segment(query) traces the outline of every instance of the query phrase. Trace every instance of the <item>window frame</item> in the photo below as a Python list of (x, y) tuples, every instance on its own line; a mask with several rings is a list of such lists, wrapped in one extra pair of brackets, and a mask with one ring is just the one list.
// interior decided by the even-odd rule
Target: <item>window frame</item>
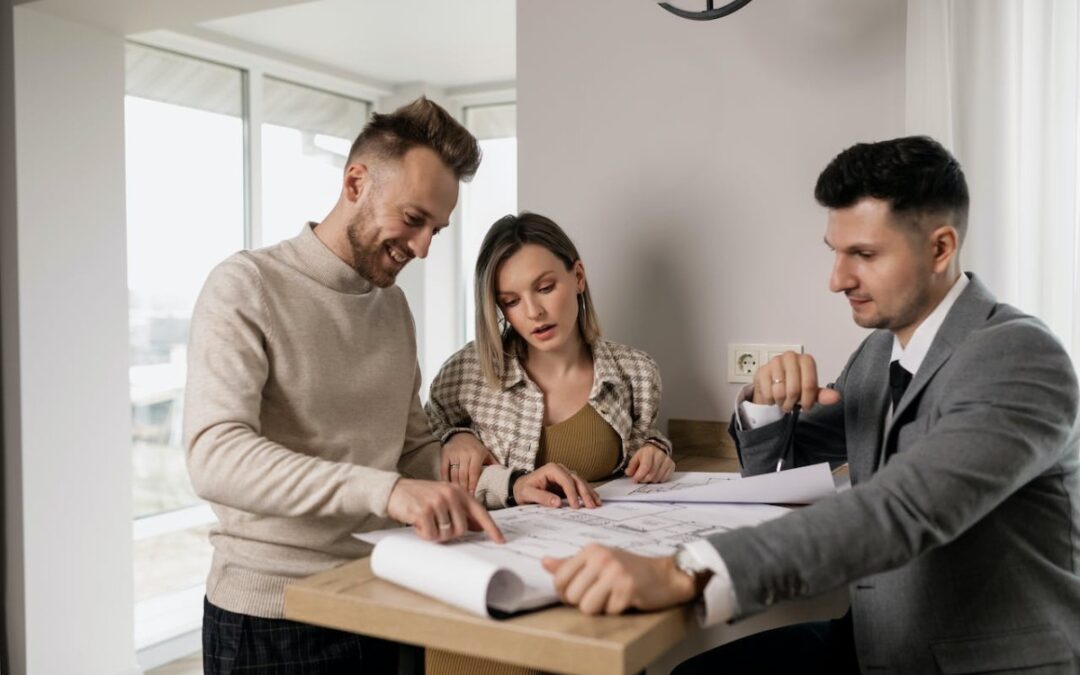
[[(518, 103), (515, 82), (503, 82), (444, 89), (412, 85), (396, 86), (224, 36), (195, 26), (184, 31), (153, 31), (129, 36), (125, 41), (241, 70), (242, 75), (244, 152), (244, 244), (246, 248), (262, 245), (262, 154), (261, 137), (264, 76), (365, 102), (371, 112), (383, 111), (423, 93), (437, 101), (456, 119), (464, 123), (466, 108)], [(420, 363), (425, 376), (422, 398), (431, 372), (461, 345), (465, 336), (463, 296), (466, 286), (461, 265), (461, 211), (455, 208), (449, 254), (440, 261), (425, 260), (421, 285), (411, 291), (422, 295), (416, 308)], [(136, 620), (136, 655), (139, 666), (146, 671), (191, 653), (201, 645), (200, 628), (203, 607), (177, 607), (179, 595), (204, 594), (204, 588), (196, 587), (135, 604)], [(133, 520), (133, 540), (179, 531), (217, 521), (208, 504), (204, 503)], [(448, 323), (424, 320), (425, 307), (447, 307), (454, 319)], [(173, 627), (172, 633), (162, 638), (162, 627)]]
[[(318, 65), (299, 63), (294, 59), (249, 46), (233, 45), (202, 34), (200, 29), (184, 33), (157, 31), (128, 37), (127, 42), (239, 70), (241, 75), (244, 170), (244, 206), (243, 241), (246, 249), (262, 244), (262, 165), (261, 137), (264, 76), (300, 86), (365, 102), (369, 111), (379, 110), (379, 100), (393, 92), (384, 85), (360, 80)], [(188, 606), (190, 597), (204, 595), (205, 587), (193, 587), (184, 591), (151, 598), (134, 603), (136, 659), (144, 671), (162, 665), (192, 652), (201, 642), (199, 635), (203, 606)], [(133, 541), (214, 523), (216, 519), (209, 505), (204, 503), (133, 519)]]
[[(422, 342), (421, 363), (422, 376), (421, 399), (426, 402), (428, 387), (439, 366), (464, 344), (466, 333), (466, 307), (467, 275), (472, 273), (472, 266), (462, 265), (463, 230), (462, 211), (460, 203), (452, 215), (451, 229), (452, 254), (440, 264), (434, 259), (425, 260), (424, 279), (426, 304), (449, 308), (454, 320), (443, 326), (437, 321), (427, 321), (426, 317), (418, 323)], [(445, 92), (444, 106), (453, 117), (465, 125), (465, 113), (468, 108), (509, 104), (518, 105), (516, 85), (510, 81), (480, 86), (474, 86), (449, 89)]]
[[(461, 337), (459, 343), (464, 342), (469, 330), (468, 324), (472, 319), (466, 310), (469, 303), (469, 276), (474, 268), (461, 259), (462, 237), (464, 233), (464, 227), (459, 225), (457, 237), (458, 247), (457, 256), (462, 266), (458, 279), (458, 288), (457, 293), (460, 304), (460, 309), (457, 322)], [(461, 104), (459, 118), (468, 129), (468, 110), (509, 105), (513, 105), (517, 114), (516, 90), (511, 89), (500, 92), (474, 96)], [(519, 174), (515, 168), (515, 181), (519, 183)], [(514, 97), (509, 99), (505, 98), (508, 94)], [(514, 137), (516, 142), (517, 134), (515, 129)], [(520, 190), (518, 196), (520, 201)]]

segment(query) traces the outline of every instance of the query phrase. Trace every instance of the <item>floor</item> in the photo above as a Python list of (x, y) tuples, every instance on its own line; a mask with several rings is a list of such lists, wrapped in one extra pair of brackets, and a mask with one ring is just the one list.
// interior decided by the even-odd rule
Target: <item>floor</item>
[(154, 669), (147, 671), (145, 675), (202, 675), (203, 671), (202, 666), (202, 657), (201, 652), (199, 652)]

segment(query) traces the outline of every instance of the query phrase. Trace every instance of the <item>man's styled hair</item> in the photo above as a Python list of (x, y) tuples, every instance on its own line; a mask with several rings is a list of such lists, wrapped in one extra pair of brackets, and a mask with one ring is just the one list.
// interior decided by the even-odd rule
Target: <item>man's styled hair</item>
[[(577, 249), (564, 230), (548, 217), (523, 211), (520, 215), (506, 215), (494, 223), (484, 238), (477, 260), (475, 274), (475, 328), (477, 353), (485, 380), (493, 388), (500, 388), (509, 358), (524, 360), (528, 352), (526, 340), (516, 332), (502, 314), (497, 301), (497, 275), (502, 264), (527, 244), (539, 245), (552, 253), (570, 271), (580, 259)], [(587, 283), (585, 289), (578, 297), (577, 325), (586, 344), (592, 345), (601, 335), (600, 325)]]
[(412, 147), (423, 146), (432, 149), (459, 180), (469, 181), (478, 169), (481, 158), (480, 147), (475, 137), (439, 105), (422, 96), (412, 102), (386, 114), (374, 113), (352, 145), (350, 151), (347, 164), (356, 163), (361, 156), (373, 155), (382, 159), (399, 159)]
[(941, 144), (926, 136), (911, 136), (873, 143), (860, 143), (847, 148), (834, 158), (819, 176), (815, 188), (815, 197), (819, 204), (828, 208), (846, 208), (865, 198), (870, 197), (887, 201), (896, 220), (921, 229), (926, 223), (926, 216), (948, 215), (962, 242), (966, 230), (969, 196), (966, 180), (960, 164)]

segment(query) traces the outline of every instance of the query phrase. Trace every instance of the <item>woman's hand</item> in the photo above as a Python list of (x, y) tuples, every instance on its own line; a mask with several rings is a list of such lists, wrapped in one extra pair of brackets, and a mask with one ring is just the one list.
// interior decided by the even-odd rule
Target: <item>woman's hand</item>
[(549, 463), (517, 479), (513, 489), (515, 501), (519, 504), (533, 503), (558, 508), (564, 495), (569, 505), (573, 510), (582, 506), (593, 508), (601, 505), (601, 500), (589, 483), (560, 463)]
[(478, 480), (484, 465), (497, 463), (497, 460), (487, 447), (472, 433), (460, 432), (451, 436), (443, 446), (440, 462), (440, 473), (442, 481), (448, 481), (462, 487), (470, 494), (474, 494)]
[(651, 443), (646, 443), (634, 454), (624, 473), (636, 483), (655, 483), (664, 482), (670, 479), (675, 469), (675, 462), (664, 450)]

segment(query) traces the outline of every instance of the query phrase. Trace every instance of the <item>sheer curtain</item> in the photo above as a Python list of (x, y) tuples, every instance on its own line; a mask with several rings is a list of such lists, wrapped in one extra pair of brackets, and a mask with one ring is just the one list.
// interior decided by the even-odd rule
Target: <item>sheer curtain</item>
[(972, 196), (968, 238), (963, 253), (964, 268), (978, 273), (1000, 298), (1042, 318), (1069, 348), (1075, 365), (1080, 359), (1080, 148), (1077, 141), (1080, 128), (1080, 14), (1076, 0), (908, 0), (906, 121), (908, 132), (933, 135), (953, 151), (965, 168)]

